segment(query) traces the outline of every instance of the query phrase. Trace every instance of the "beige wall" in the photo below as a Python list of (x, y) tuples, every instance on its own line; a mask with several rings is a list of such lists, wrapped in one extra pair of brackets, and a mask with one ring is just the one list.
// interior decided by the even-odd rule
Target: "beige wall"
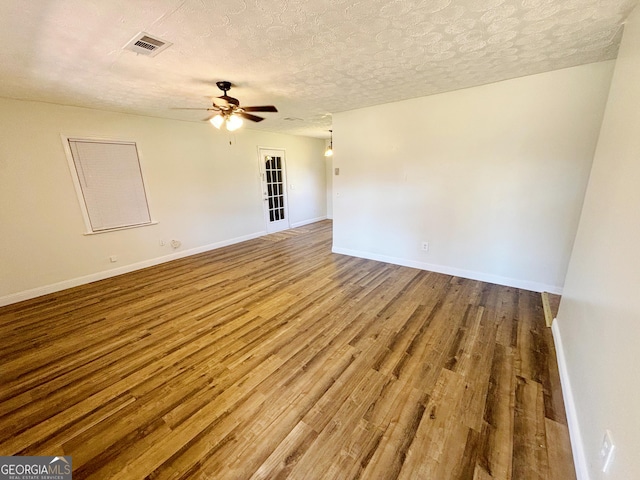
[[(286, 149), (289, 193), (290, 221), (295, 225), (326, 217), (326, 178), (323, 140), (262, 132), (243, 128), (233, 136), (216, 130), (206, 123), (184, 122), (33, 102), (0, 99), (0, 282), (0, 304), (9, 302), (90, 280), (262, 234), (265, 230), (259, 175), (258, 146)], [(153, 218), (158, 221), (158, 225), (87, 236), (78, 200), (60, 135), (97, 137), (137, 141)], [(172, 238), (181, 241), (183, 245), (176, 251), (167, 245)], [(109, 261), (110, 255), (117, 255), (119, 260), (114, 264)], [(168, 242), (164, 247), (159, 245), (161, 238)]]
[[(636, 8), (626, 25), (595, 156), (592, 171), (558, 316), (554, 329), (564, 355), (564, 364), (571, 389), (569, 393), (575, 403), (573, 439), (584, 455), (582, 468), (588, 471), (592, 480), (603, 478), (620, 479), (640, 479), (640, 147), (640, 9)], [(599, 450), (606, 429), (611, 430), (616, 448), (614, 463), (608, 474), (602, 474)], [(582, 438), (576, 436), (578, 426)]]
[[(614, 62), (602, 62), (438, 95), (334, 114), (334, 167), (340, 167), (340, 176), (333, 176), (334, 251), (535, 290), (561, 291), (577, 225), (611, 77)], [(421, 241), (429, 241), (429, 253), (420, 251)]]
[[(326, 168), (325, 172), (326, 178), (326, 184), (327, 188), (326, 192), (327, 200), (327, 218), (333, 219), (333, 156), (329, 157), (325, 157), (325, 164)], [(325, 149), (330, 145), (330, 140), (326, 140)]]

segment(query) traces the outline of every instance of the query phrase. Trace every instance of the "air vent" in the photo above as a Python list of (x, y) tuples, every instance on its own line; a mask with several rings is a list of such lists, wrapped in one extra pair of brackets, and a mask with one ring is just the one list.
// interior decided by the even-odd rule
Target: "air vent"
[(150, 35), (144, 32), (140, 32), (126, 44), (123, 48), (142, 55), (153, 57), (165, 49), (172, 45), (172, 43)]

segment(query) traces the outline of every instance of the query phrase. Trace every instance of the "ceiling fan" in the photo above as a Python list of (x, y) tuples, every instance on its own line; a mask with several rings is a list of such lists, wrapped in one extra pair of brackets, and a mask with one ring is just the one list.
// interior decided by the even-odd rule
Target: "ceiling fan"
[(236, 130), (242, 126), (244, 119), (255, 122), (261, 122), (265, 118), (260, 116), (254, 115), (247, 112), (277, 112), (276, 107), (272, 105), (260, 106), (253, 106), (241, 107), (238, 99), (237, 99), (226, 94), (233, 87), (230, 81), (219, 81), (215, 83), (224, 94), (213, 99), (212, 107), (204, 109), (195, 108), (194, 110), (204, 110), (217, 112), (214, 116), (205, 120), (211, 122), (215, 127), (219, 129), (224, 125), (228, 131), (232, 131)]

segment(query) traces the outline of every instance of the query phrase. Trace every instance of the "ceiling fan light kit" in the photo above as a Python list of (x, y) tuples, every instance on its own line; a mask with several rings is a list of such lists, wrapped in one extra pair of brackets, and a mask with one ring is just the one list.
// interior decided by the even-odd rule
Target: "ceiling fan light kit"
[(239, 115), (231, 114), (226, 120), (226, 126), (227, 130), (232, 131), (236, 130), (242, 126), (243, 122), (242, 117), (241, 119)]
[(243, 125), (243, 119), (238, 115), (234, 114), (228, 115), (218, 114), (209, 120), (218, 130), (224, 125), (227, 131), (235, 131)]
[(221, 114), (217, 114), (209, 120), (212, 125), (218, 129), (220, 129), (224, 122), (224, 118)]
[(225, 81), (219, 81), (215, 83), (219, 89), (223, 91), (223, 95), (214, 98), (212, 107), (204, 109), (203, 110), (218, 112), (212, 117), (207, 119), (215, 128), (220, 129), (224, 126), (227, 131), (234, 131), (240, 128), (244, 124), (243, 120), (247, 120), (257, 122), (264, 120), (264, 118), (247, 112), (278, 112), (277, 108), (273, 105), (257, 106), (241, 107), (238, 99), (228, 96), (227, 93), (232, 86), (231, 82)]

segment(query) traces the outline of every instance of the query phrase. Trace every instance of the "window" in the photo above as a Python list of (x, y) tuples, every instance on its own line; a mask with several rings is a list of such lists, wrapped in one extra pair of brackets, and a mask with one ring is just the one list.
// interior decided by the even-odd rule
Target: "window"
[(96, 233), (118, 229), (152, 224), (137, 149), (136, 144), (132, 142), (124, 142), (67, 138), (72, 161), (70, 165), (74, 174), (89, 233)]

